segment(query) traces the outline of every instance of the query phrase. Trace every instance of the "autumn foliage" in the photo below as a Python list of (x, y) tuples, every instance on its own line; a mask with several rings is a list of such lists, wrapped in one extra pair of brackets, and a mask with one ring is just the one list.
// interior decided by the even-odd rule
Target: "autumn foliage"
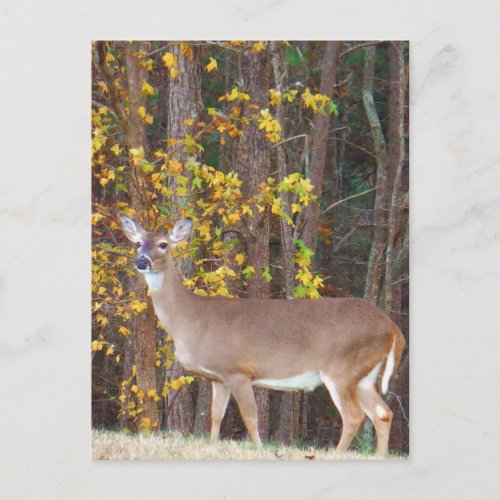
[[(280, 42), (273, 46), (264, 41), (205, 42), (95, 42), (92, 46), (92, 253), (92, 336), (94, 425), (144, 430), (167, 427), (168, 416), (176, 403), (176, 392), (195, 391), (196, 379), (187, 373), (172, 377), (170, 370), (175, 360), (173, 341), (152, 316), (154, 346), (151, 355), (151, 385), (142, 387), (138, 380), (137, 349), (141, 348), (135, 332), (137, 321), (152, 313), (144, 283), (137, 278), (133, 265), (135, 251), (121, 234), (118, 214), (125, 214), (141, 221), (148, 230), (167, 231), (179, 217), (190, 217), (195, 224), (190, 241), (177, 245), (175, 257), (183, 263), (184, 285), (198, 295), (246, 296), (249, 286), (258, 277), (271, 285), (273, 296), (286, 296), (283, 286), (284, 270), (279, 256), (272, 261), (256, 262), (249, 260), (245, 245), (262, 219), (270, 220), (271, 232), (281, 236), (286, 225), (294, 247), (290, 261), (294, 283), (290, 293), (297, 299), (320, 299), (325, 290), (325, 277), (332, 269), (321, 269), (314, 250), (304, 244), (302, 236), (305, 214), (311, 205), (324, 203), (309, 179), (303, 143), (291, 136), (311, 133), (311, 123), (318, 113), (336, 119), (347, 91), (341, 84), (333, 96), (319, 93), (318, 75), (307, 71), (319, 62), (320, 43), (305, 56), (294, 43)], [(264, 89), (268, 101), (262, 106), (248, 91), (238, 65), (250, 55), (264, 58), (270, 66), (272, 57), (278, 57), (302, 78), (295, 80), (288, 74), (280, 86)], [(246, 178), (235, 167), (239, 143), (252, 127), (267, 141), (272, 165), (268, 176), (250, 196), (245, 188)], [(202, 105), (199, 112), (181, 120), (178, 128), (183, 134), (169, 135), (166, 101), (176, 85), (182, 85), (186, 68), (199, 66)], [(322, 218), (318, 228), (318, 247), (334, 244), (334, 229), (328, 218)], [(275, 167), (274, 154), (285, 145), (289, 146), (286, 176)], [(308, 62), (298, 61), (298, 57), (308, 57)], [(285, 123), (276, 116), (288, 117)]]

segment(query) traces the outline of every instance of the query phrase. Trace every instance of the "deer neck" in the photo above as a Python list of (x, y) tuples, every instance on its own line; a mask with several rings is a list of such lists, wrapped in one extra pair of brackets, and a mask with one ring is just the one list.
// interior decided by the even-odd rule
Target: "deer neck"
[(184, 286), (180, 277), (178, 268), (171, 256), (168, 256), (168, 267), (163, 272), (149, 273), (144, 275), (148, 285), (157, 316), (158, 316), (162, 325), (175, 340), (185, 330), (183, 325), (190, 322), (188, 316), (192, 308), (189, 304), (194, 298), (192, 293)]

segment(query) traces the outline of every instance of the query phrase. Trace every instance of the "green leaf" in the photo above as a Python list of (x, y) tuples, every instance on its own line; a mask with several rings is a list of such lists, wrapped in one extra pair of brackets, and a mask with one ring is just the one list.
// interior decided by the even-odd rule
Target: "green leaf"
[(193, 190), (196, 186), (199, 189), (203, 188), (202, 187), (202, 179), (199, 177), (194, 177), (192, 181), (192, 186)]
[(304, 63), (297, 49), (293, 47), (288, 47), (286, 48), (285, 49), (285, 58), (287, 62), (290, 66), (296, 66), (294, 67), (300, 66)]
[(298, 285), (294, 287), (293, 292), (295, 298), (303, 298), (307, 297), (308, 289), (305, 287), (301, 285)]
[(242, 272), (244, 276), (247, 280), (251, 279), (254, 274), (255, 271), (253, 267), (251, 266), (246, 266), (242, 271)]
[(267, 283), (269, 283), (272, 281), (272, 277), (269, 271), (269, 266), (265, 266), (262, 272), (262, 276), (263, 276)]
[(160, 214), (164, 216), (169, 217), (171, 213), (170, 207), (163, 205), (157, 205), (156, 207), (160, 213)]
[(145, 161), (144, 160), (141, 164), (141, 167), (145, 173), (150, 173), (154, 171), (155, 167), (154, 165), (149, 162)]
[(336, 116), (338, 116), (338, 108), (336, 104), (335, 104), (331, 101), (329, 101), (327, 105), (328, 111)]

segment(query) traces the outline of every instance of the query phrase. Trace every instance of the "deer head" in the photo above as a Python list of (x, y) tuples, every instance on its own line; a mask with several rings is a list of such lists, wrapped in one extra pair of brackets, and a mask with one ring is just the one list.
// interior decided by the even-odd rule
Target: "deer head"
[(139, 224), (132, 219), (124, 215), (120, 215), (121, 220), (124, 232), (128, 239), (136, 244), (137, 252), (136, 267), (139, 272), (144, 273), (158, 273), (166, 270), (169, 262), (170, 249), (175, 247), (180, 242), (187, 240), (192, 230), (193, 224), (191, 219), (186, 218), (177, 222), (170, 233), (156, 232), (148, 232)]

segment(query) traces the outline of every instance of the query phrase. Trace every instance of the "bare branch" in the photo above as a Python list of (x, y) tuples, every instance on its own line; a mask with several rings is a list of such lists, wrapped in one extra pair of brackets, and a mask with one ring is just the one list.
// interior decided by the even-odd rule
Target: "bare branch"
[(370, 46), (380, 44), (385, 42), (383, 41), (371, 41), (369, 42), (364, 42), (351, 47), (345, 50), (341, 53), (340, 52), (339, 58), (343, 58), (344, 57), (348, 54), (358, 49)]
[(272, 145), (271, 148), (272, 149), (285, 143), (291, 141), (295, 139), (302, 138), (306, 138), (309, 136), (306, 134), (298, 134), (300, 135), (293, 136), (276, 143), (277, 144)]
[(332, 209), (341, 204), (352, 199), (356, 198), (373, 191), (382, 187), (384, 187), (380, 185), (373, 188), (364, 191), (360, 193), (355, 194), (341, 200), (339, 200), (334, 203), (321, 212), (321, 216), (325, 214)]

